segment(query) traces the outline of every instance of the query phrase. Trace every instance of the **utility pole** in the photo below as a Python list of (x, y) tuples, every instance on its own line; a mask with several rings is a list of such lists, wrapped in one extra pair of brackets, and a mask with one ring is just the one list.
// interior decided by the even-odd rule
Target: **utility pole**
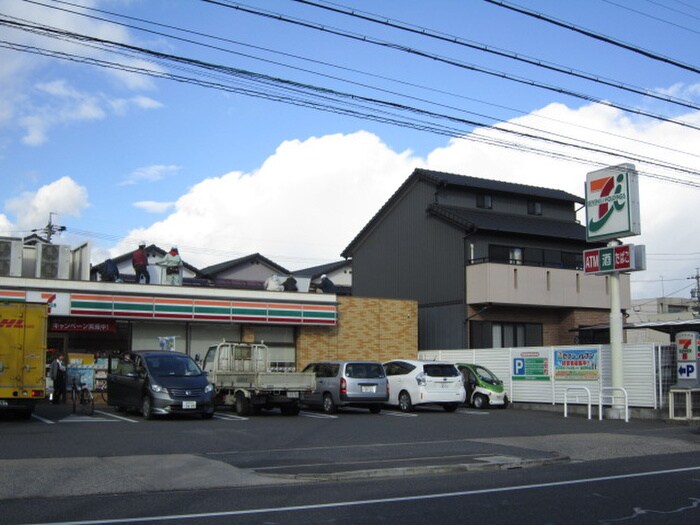
[(66, 227), (53, 224), (52, 221), (52, 216), (58, 214), (55, 212), (49, 212), (49, 219), (48, 224), (43, 228), (30, 230), (35, 233), (38, 232), (42, 232), (45, 236), (47, 241), (51, 244), (51, 239), (54, 234), (62, 232), (66, 230)]
[(694, 315), (696, 316), (700, 316), (700, 269), (696, 268), (696, 272), (694, 276), (687, 277), (688, 279), (695, 280), (695, 288), (691, 290), (691, 298), (695, 299), (696, 303)]

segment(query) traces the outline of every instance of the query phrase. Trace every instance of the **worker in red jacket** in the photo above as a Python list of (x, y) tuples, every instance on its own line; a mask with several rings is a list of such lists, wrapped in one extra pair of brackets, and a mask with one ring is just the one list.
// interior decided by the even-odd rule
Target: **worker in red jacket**
[(144, 241), (141, 241), (137, 250), (132, 253), (132, 265), (134, 269), (137, 283), (150, 284), (150, 276), (147, 268), (148, 264), (148, 256), (146, 250), (146, 245)]

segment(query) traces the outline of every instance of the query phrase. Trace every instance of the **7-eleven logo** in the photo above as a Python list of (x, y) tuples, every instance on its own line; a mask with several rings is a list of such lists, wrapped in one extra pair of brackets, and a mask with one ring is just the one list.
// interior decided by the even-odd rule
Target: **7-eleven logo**
[(48, 312), (50, 315), (51, 311), (51, 308), (56, 306), (56, 301), (57, 295), (54, 293), (42, 293), (41, 296), (42, 300), (46, 301), (48, 305)]
[(680, 338), (676, 340), (677, 349), (679, 356), (678, 356), (680, 360), (685, 361), (690, 359), (689, 355), (692, 355), (693, 350), (692, 345), (693, 339), (689, 338)]
[(589, 209), (595, 209), (595, 216), (590, 218), (588, 228), (591, 232), (596, 232), (603, 228), (613, 214), (624, 209), (627, 196), (624, 191), (624, 186), (625, 178), (624, 174), (620, 173), (616, 175), (607, 176), (589, 181), (588, 202)]

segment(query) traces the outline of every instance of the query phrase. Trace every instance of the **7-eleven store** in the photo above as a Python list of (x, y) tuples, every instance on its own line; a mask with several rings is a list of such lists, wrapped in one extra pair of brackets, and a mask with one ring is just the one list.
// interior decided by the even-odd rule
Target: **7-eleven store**
[(279, 369), (293, 369), (297, 363), (296, 340), (307, 327), (335, 327), (337, 320), (336, 295), (222, 289), (82, 281), (72, 281), (0, 277), (0, 300), (42, 302), (50, 304), (48, 344), (49, 350), (94, 356), (98, 359), (129, 350), (170, 348), (190, 355), (203, 357), (209, 345), (225, 339), (234, 341), (263, 342), (270, 347), (272, 366)]

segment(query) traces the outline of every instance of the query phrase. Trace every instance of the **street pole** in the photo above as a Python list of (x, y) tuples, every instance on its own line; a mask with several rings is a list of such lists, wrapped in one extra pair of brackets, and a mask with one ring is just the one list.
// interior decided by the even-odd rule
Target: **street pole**
[[(609, 276), (610, 290), (610, 300), (609, 333), (611, 353), (611, 386), (614, 388), (624, 388), (624, 382), (623, 334), (623, 318), (621, 310), (620, 283), (620, 272), (614, 272)], [(618, 246), (620, 241), (612, 241), (607, 245), (610, 247)], [(613, 407), (624, 409), (624, 406), (620, 403), (613, 403)]]

